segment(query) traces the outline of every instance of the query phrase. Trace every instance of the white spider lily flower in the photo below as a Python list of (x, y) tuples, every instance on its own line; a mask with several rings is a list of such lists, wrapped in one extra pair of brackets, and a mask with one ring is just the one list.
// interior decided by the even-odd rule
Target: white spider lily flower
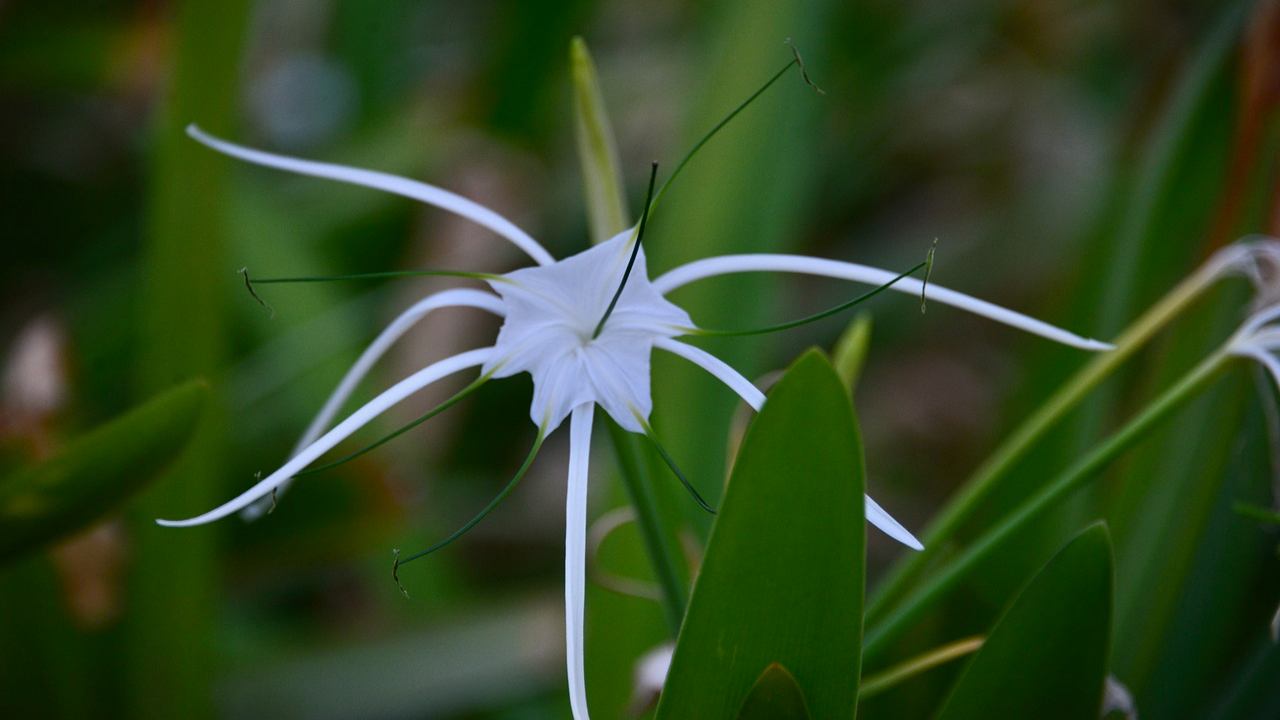
[(1256, 312), (1247, 319), (1227, 343), (1227, 352), (1232, 355), (1257, 361), (1266, 371), (1280, 389), (1280, 324), (1280, 303), (1267, 306)]
[(631, 272), (606, 323), (595, 333), (605, 308), (609, 305), (631, 255), (634, 233), (629, 229), (600, 244), (555, 264), (518, 269), (490, 283), (505, 305), (505, 319), (498, 334), (494, 358), (485, 367), (495, 378), (530, 372), (534, 385), (531, 417), (536, 425), (545, 422), (546, 433), (554, 430), (573, 409), (592, 402), (599, 405), (625, 429), (639, 434), (652, 409), (649, 360), (655, 343), (682, 335), (693, 323), (688, 314), (657, 292), (648, 277), (643, 248), (638, 249)]
[[(474, 221), (522, 249), (536, 264), (488, 280), (496, 295), (473, 289), (451, 289), (431, 296), (404, 312), (373, 342), (339, 384), (287, 462), (234, 499), (199, 516), (184, 520), (157, 520), (164, 526), (182, 527), (208, 523), (269, 500), (299, 472), (395, 404), (446, 376), (473, 368), (495, 378), (529, 371), (535, 382), (530, 412), (541, 439), (570, 417), (570, 453), (567, 488), (565, 581), (567, 661), (571, 703), (575, 718), (587, 718), (583, 649), (588, 459), (594, 408), (598, 404), (622, 427), (635, 432), (647, 431), (651, 408), (650, 357), (654, 348), (679, 356), (708, 372), (759, 411), (766, 396), (742, 375), (718, 358), (676, 338), (699, 332), (686, 312), (666, 299), (666, 293), (695, 280), (732, 273), (769, 271), (805, 273), (879, 285), (892, 280), (896, 274), (863, 265), (794, 255), (735, 255), (692, 262), (651, 281), (636, 234), (629, 230), (597, 246), (557, 262), (534, 238), (494, 211), (445, 190), (427, 184), (372, 171), (266, 153), (219, 140), (192, 126), (187, 130), (193, 138), (218, 151), (258, 165), (384, 190), (419, 200)], [(340, 407), (380, 356), (411, 326), (428, 313), (444, 307), (471, 307), (505, 318), (494, 345), (442, 359), (405, 378), (326, 431)], [(960, 293), (929, 285), (929, 298), (1059, 342), (1090, 351), (1111, 347)], [(909, 547), (922, 549), (917, 539), (868, 497), (866, 520)], [(921, 282), (905, 279), (891, 288), (919, 295)], [(610, 315), (604, 312), (629, 265), (631, 269)]]
[(1244, 238), (1222, 248), (1215, 252), (1199, 271), (1215, 279), (1231, 275), (1242, 275), (1251, 281), (1255, 289), (1255, 306), (1263, 306), (1280, 302), (1280, 240), (1265, 236), (1253, 236)]
[(1280, 241), (1273, 238), (1260, 237), (1243, 240), (1219, 250), (1207, 264), (1222, 274), (1236, 273), (1248, 277), (1255, 286), (1255, 305), (1258, 309), (1249, 316), (1227, 342), (1226, 350), (1228, 354), (1257, 361), (1280, 389)]

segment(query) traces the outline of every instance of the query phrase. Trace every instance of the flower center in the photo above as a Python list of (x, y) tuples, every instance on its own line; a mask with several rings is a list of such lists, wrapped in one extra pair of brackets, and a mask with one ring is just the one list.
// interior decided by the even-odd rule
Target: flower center
[(494, 377), (530, 372), (535, 383), (531, 417), (537, 425), (549, 421), (548, 433), (575, 407), (588, 401), (600, 404), (622, 426), (639, 431), (635, 411), (647, 418), (652, 404), (649, 391), (650, 357), (655, 339), (683, 334), (677, 328), (692, 325), (689, 316), (655, 290), (648, 276), (643, 249), (630, 244), (632, 233), (630, 229), (599, 245), (550, 265), (522, 268), (490, 283), (502, 299), (507, 314), (495, 345)]

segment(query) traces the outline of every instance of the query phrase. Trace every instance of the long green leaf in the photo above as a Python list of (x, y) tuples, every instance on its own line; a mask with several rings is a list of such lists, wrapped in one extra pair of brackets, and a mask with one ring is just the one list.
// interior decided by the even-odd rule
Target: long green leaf
[(958, 681), (939, 716), (940, 720), (988, 719), (993, 717), (1091, 720), (1098, 716), (1106, 672), (1110, 638), (1113, 574), (1110, 538), (1103, 524), (1097, 524), (1080, 533), (1041, 570), (1011, 604)]
[[(229, 294), (243, 292), (234, 284), (236, 264), (227, 253), (230, 160), (191, 141), (182, 129), (194, 121), (214, 133), (230, 135), (239, 88), (241, 48), (249, 15), (248, 0), (213, 3), (185, 0), (173, 4), (172, 49), (164, 104), (157, 120), (147, 199), (146, 239), (139, 267), (141, 317), (138, 324), (137, 380), (144, 394), (191, 376), (220, 377), (228, 352), (227, 312)], [(202, 511), (214, 505), (221, 493), (227, 449), (221, 397), (212, 397), (208, 417), (168, 476), (173, 481), (158, 483), (138, 501), (130, 529), (131, 553), (119, 642), (108, 662), (120, 670), (113, 699), (124, 702), (120, 713), (135, 718), (212, 718), (214, 714), (215, 624), (220, 577), (214, 529), (177, 532), (154, 525), (154, 517)]]
[(106, 515), (162, 473), (186, 445), (196, 426), (207, 397), (207, 386), (194, 380), (173, 389), (73, 441), (55, 457), (36, 466), (19, 471), (0, 484), (0, 563), (33, 551), (71, 533)]
[(809, 352), (794, 364), (773, 391), (746, 435), (709, 542), (704, 564), (695, 586), (658, 712), (658, 718), (734, 718), (755, 682), (772, 663), (780, 663), (794, 676), (814, 717), (850, 717), (855, 707), (861, 654), (861, 623), (864, 580), (863, 461), (857, 425), (846, 389), (830, 364), (819, 352)]

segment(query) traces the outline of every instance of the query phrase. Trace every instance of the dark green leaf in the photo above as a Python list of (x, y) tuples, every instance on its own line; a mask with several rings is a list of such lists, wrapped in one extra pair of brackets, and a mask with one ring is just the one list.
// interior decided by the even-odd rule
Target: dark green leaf
[(943, 720), (962, 720), (968, 718), (1098, 718), (1109, 652), (1113, 578), (1111, 542), (1104, 524), (1098, 523), (1083, 531), (1052, 558), (1014, 600), (957, 682), (939, 717)]
[(69, 444), (61, 453), (45, 463), (20, 471), (0, 484), (0, 562), (44, 546), (107, 514), (155, 478), (182, 451), (195, 428), (209, 391), (202, 382), (193, 381), (172, 389)]
[(795, 363), (775, 388), (744, 439), (685, 618), (658, 713), (658, 718), (734, 718), (763, 671), (776, 662), (789, 669), (815, 717), (850, 717), (855, 707), (861, 655), (861, 621), (864, 580), (863, 461), (857, 426), (845, 388), (829, 362), (818, 352), (809, 352)]

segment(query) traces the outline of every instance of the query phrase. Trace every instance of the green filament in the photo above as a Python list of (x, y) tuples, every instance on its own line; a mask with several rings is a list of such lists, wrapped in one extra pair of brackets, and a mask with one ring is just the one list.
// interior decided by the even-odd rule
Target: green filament
[(396, 438), (450, 408), (472, 393), (491, 378), (493, 371), (481, 376), (454, 395), (422, 415), (403, 426), (358, 450), (331, 462), (306, 469), (297, 473), (292, 477), (301, 477), (326, 471), (347, 463), (367, 453)]
[(641, 246), (653, 197), (653, 192), (658, 164), (654, 162), (651, 167), (651, 173), (643, 209), (634, 244), (620, 283), (604, 313), (594, 330), (592, 336), (593, 340), (599, 337), (609, 316), (613, 313), (632, 271)]
[(759, 328), (747, 329), (728, 329), (684, 328), (686, 334), (697, 336), (747, 336), (771, 333), (790, 329), (821, 320), (840, 313), (872, 298), (908, 276), (922, 269), (931, 267), (932, 251), (930, 251), (929, 258), (897, 276), (888, 282), (835, 307), (795, 320)]
[(659, 440), (655, 432), (648, 422), (636, 412), (634, 415), (644, 429), (646, 436), (652, 444), (664, 462), (700, 507), (710, 514), (715, 515), (716, 511), (701, 495), (688, 479), (684, 472), (680, 469), (674, 459)]
[(545, 429), (540, 427), (538, 433), (530, 450), (525, 459), (513, 477), (495, 497), (475, 516), (460, 528), (449, 536), (424, 550), (420, 551), (401, 560), (397, 550), (395, 562), (393, 566), (393, 578), (399, 579), (396, 574), (400, 566), (431, 554), (449, 545), (471, 530), (501, 503), (515, 488), (531, 466), (545, 438)]

